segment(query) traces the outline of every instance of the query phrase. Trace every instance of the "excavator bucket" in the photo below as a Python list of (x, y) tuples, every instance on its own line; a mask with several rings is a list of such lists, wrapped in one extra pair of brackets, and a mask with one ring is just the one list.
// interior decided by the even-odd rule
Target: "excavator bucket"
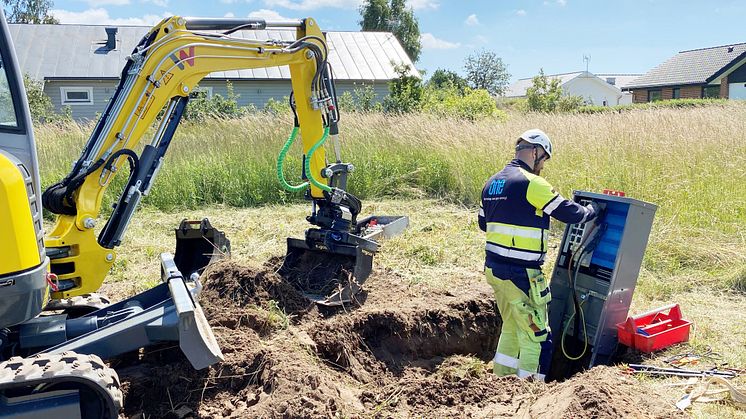
[(195, 273), (201, 274), (205, 267), (225, 257), (230, 257), (230, 242), (222, 231), (212, 227), (208, 219), (204, 218), (200, 221), (183, 219), (176, 231), (176, 245), (174, 261), (180, 272), (188, 279)]
[(287, 254), (278, 273), (310, 299), (321, 305), (330, 306), (337, 306), (353, 302), (355, 296), (360, 290), (372, 271), (373, 256), (378, 250), (378, 239), (392, 237), (402, 232), (408, 226), (408, 218), (403, 216), (370, 216), (359, 222), (356, 228), (357, 234), (350, 234), (319, 230), (311, 230), (307, 231), (305, 240), (287, 238)]

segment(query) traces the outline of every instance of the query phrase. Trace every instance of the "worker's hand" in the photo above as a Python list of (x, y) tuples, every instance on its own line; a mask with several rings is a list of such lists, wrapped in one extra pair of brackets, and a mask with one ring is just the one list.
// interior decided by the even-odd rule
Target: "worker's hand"
[(586, 218), (586, 222), (594, 219), (600, 214), (601, 210), (601, 208), (599, 204), (593, 201), (590, 202), (590, 203), (586, 205), (586, 209), (590, 210), (590, 215)]

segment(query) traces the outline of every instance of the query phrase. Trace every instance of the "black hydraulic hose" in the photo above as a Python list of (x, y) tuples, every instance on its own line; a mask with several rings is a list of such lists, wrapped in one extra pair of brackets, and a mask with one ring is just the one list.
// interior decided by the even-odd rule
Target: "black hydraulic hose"
[(128, 161), (130, 168), (130, 173), (134, 173), (138, 166), (139, 162), (139, 158), (137, 154), (133, 150), (127, 149), (120, 149), (112, 154), (107, 161), (105, 167), (106, 170), (110, 170), (112, 164), (119, 156), (125, 155), (128, 157)]

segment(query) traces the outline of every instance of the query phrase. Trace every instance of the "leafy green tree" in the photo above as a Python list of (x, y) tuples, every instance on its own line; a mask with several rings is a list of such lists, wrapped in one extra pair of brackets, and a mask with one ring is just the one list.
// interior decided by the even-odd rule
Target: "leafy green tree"
[(568, 112), (574, 110), (585, 104), (583, 98), (579, 96), (567, 95), (562, 91), (560, 78), (548, 78), (541, 69), (539, 74), (532, 79), (532, 86), (527, 89), (526, 94), (526, 103), (528, 111), (547, 112)]
[(452, 71), (444, 69), (437, 69), (430, 78), (427, 83), (429, 87), (446, 89), (451, 87), (456, 88), (459, 92), (463, 94), (468, 86), (468, 82), (463, 77)]
[(510, 75), (507, 71), (507, 67), (499, 57), (492, 51), (483, 50), (471, 55), (466, 58), (464, 66), (466, 74), (465, 78), (473, 89), (484, 89), (494, 96), (503, 95), (509, 83)]
[(393, 113), (407, 113), (421, 110), (424, 89), (420, 78), (410, 74), (410, 67), (407, 65), (396, 65), (395, 68), (398, 77), (390, 81), (389, 86), (390, 93), (384, 100), (383, 106), (385, 111)]
[(417, 62), (421, 52), (420, 35), (419, 25), (412, 9), (406, 7), (406, 0), (365, 0), (360, 9), (361, 19), (359, 22), (362, 31), (379, 31), (392, 32), (399, 41), (406, 52), (413, 62)]
[(24, 73), (23, 79), (32, 121), (36, 123), (43, 123), (54, 122), (72, 119), (70, 106), (65, 106), (60, 114), (57, 112), (50, 98), (44, 92), (44, 82), (32, 78)]
[(9, 23), (53, 24), (58, 24), (59, 22), (55, 17), (49, 14), (49, 10), (53, 7), (53, 1), (49, 0), (2, 0), (6, 17)]

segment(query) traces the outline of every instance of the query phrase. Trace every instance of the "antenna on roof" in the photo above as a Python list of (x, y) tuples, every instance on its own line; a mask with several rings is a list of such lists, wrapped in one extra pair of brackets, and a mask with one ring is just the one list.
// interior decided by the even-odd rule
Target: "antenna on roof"
[(585, 62), (586, 68), (586, 73), (590, 72), (589, 71), (589, 63), (591, 59), (591, 56), (589, 55), (584, 54), (583, 57), (583, 61)]

